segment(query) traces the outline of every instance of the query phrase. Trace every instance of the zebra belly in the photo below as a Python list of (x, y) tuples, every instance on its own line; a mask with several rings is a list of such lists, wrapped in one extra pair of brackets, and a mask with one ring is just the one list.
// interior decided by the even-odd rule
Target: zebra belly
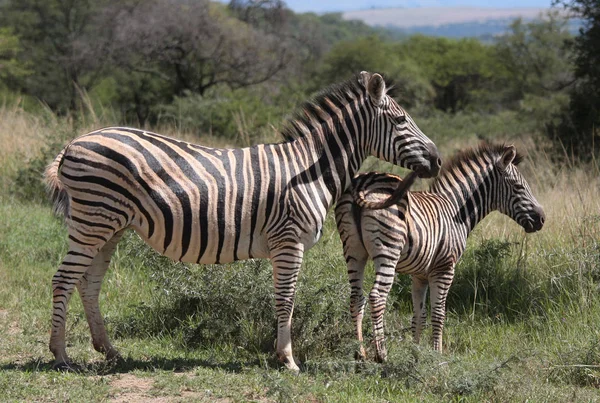
[[(430, 269), (435, 262), (438, 255), (440, 246), (444, 241), (442, 238), (442, 233), (439, 229), (438, 221), (436, 215), (429, 215), (431, 222), (418, 218), (413, 218), (408, 225), (408, 241), (405, 245), (396, 267), (396, 272), (399, 273), (428, 277)], [(420, 231), (415, 227), (419, 226)]]
[(212, 264), (217, 263), (226, 263), (253, 258), (265, 258), (269, 257), (267, 245), (265, 237), (261, 233), (239, 232), (227, 230), (219, 232), (220, 223), (215, 220), (203, 224), (208, 230), (203, 232), (209, 235), (204, 239), (197, 235), (201, 232), (199, 223), (193, 222), (195, 230), (189, 238), (189, 242), (182, 242), (186, 237), (175, 233), (169, 245), (165, 247), (165, 237), (163, 231), (159, 231), (148, 238), (146, 229), (141, 227), (133, 226), (136, 231), (145, 241), (149, 245), (159, 253), (174, 260), (190, 263)]

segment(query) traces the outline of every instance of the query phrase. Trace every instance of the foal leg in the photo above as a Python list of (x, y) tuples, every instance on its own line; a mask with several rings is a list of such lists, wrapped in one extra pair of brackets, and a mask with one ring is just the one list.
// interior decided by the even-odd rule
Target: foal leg
[(420, 338), (423, 326), (426, 320), (427, 311), (425, 301), (426, 293), (428, 288), (428, 284), (427, 280), (421, 279), (415, 276), (412, 276), (412, 291), (411, 291), (413, 307), (413, 316), (411, 326), (412, 333), (414, 342), (417, 344), (420, 342)]
[(362, 324), (364, 316), (364, 311), (366, 303), (366, 299), (363, 293), (364, 270), (367, 257), (366, 255), (360, 258), (346, 257), (348, 274), (351, 289), (350, 304), (350, 309), (356, 337), (359, 342), (359, 350), (356, 354), (356, 359), (361, 360), (366, 360), (366, 354), (363, 343), (363, 339)]
[(450, 286), (453, 280), (454, 270), (454, 265), (453, 265), (447, 269), (439, 270), (434, 276), (430, 276), (429, 280), (430, 288), (431, 319), (432, 327), (432, 345), (433, 349), (439, 352), (442, 352), (442, 335), (444, 326), (446, 310), (446, 300)]
[(396, 260), (392, 260), (379, 256), (374, 259), (376, 272), (376, 276), (373, 287), (369, 295), (369, 300), (373, 327), (374, 339), (376, 350), (375, 360), (378, 362), (384, 362), (387, 358), (387, 352), (385, 344), (384, 323), (384, 315), (386, 307), (387, 297), (393, 284), (395, 273)]

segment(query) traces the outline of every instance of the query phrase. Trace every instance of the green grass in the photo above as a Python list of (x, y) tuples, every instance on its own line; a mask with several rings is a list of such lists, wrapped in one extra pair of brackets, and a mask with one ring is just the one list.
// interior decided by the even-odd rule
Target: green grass
[[(546, 309), (530, 309), (522, 297), (519, 315), (492, 306), (511, 285), (506, 279), (515, 263), (517, 246), (510, 246), (508, 255), (495, 259), (484, 254), (498, 246), (474, 236), (457, 278), (457, 287), (474, 274), (474, 266), (485, 260), (495, 268), (479, 284), (483, 287), (499, 281), (494, 294), (475, 301), (475, 313), (468, 309), (472, 294), (449, 301), (449, 313), (444, 337), (445, 353), (440, 355), (430, 350), (425, 341), (416, 347), (405, 330), (410, 317), (403, 277), (392, 294), (386, 319), (390, 359), (387, 364), (355, 363), (352, 358), (355, 346), (347, 313), (348, 291), (340, 245), (330, 219), (323, 240), (308, 254), (300, 281), (294, 325), (294, 353), (303, 360), (303, 372), (298, 376), (281, 371), (273, 356), (274, 320), (271, 295), (270, 268), (267, 263), (245, 262), (227, 266), (184, 266), (156, 256), (132, 233), (121, 242), (103, 286), (101, 304), (112, 339), (125, 358), (117, 365), (108, 365), (91, 347), (89, 332), (78, 295), (72, 299), (68, 320), (68, 352), (84, 368), (80, 374), (60, 373), (51, 370), (52, 357), (47, 348), (51, 304), (51, 278), (66, 250), (66, 234), (59, 220), (51, 216), (50, 208), (8, 200), (0, 206), (0, 385), (4, 400), (73, 401), (168, 399), (206, 401), (289, 401), (358, 402), (458, 400), (463, 401), (533, 401), (598, 400), (600, 381), (600, 303), (596, 282), (581, 273), (578, 282), (563, 282), (554, 292), (547, 282), (559, 284), (555, 273), (543, 271), (550, 267), (534, 267), (543, 260), (583, 268), (582, 254), (578, 264), (565, 260), (578, 251), (565, 245), (562, 256), (547, 256), (539, 251), (528, 250), (530, 275), (521, 275), (522, 291), (541, 289), (536, 304)], [(547, 251), (558, 252), (550, 237), (539, 237), (530, 243), (543, 243)], [(201, 304), (177, 312), (174, 307), (181, 308), (185, 301)], [(245, 298), (232, 298), (242, 292)], [(206, 327), (213, 322), (216, 330)]]
[[(125, 234), (114, 256), (99, 299), (110, 337), (125, 359), (109, 365), (93, 348), (79, 296), (75, 294), (70, 304), (67, 325), (67, 349), (72, 359), (83, 368), (80, 373), (61, 373), (51, 370), (52, 356), (48, 349), (51, 308), (51, 279), (67, 249), (65, 228), (44, 203), (39, 178), (53, 147), (75, 129), (61, 121), (46, 122), (5, 107), (0, 132), (4, 147), (0, 168), (0, 401), (203, 401), (207, 402), (268, 401), (359, 402), (411, 401), (600, 401), (600, 184), (590, 167), (557, 166), (530, 137), (531, 125), (509, 113), (483, 117), (472, 114), (434, 115), (418, 121), (421, 127), (439, 146), (445, 156), (467, 144), (477, 143), (476, 135), (488, 138), (516, 139), (533, 156), (523, 164), (523, 171), (547, 213), (547, 222), (542, 232), (526, 236), (516, 224), (496, 213), (479, 225), (472, 235), (449, 294), (442, 355), (428, 347), (430, 328), (426, 328), (422, 343), (416, 347), (410, 339), (410, 277), (399, 276), (388, 301), (386, 332), (389, 357), (387, 364), (357, 363), (353, 358), (356, 349), (349, 312), (349, 289), (341, 245), (330, 214), (322, 240), (307, 253), (299, 281), (293, 325), (294, 355), (304, 363), (299, 376), (283, 371), (274, 358), (275, 322), (271, 268), (267, 261), (249, 261), (226, 265), (183, 265), (158, 256), (133, 233)], [(392, 166), (371, 159), (363, 170), (389, 170)], [(370, 322), (364, 322), (365, 340), (371, 339)], [(373, 270), (368, 270), (367, 283), (373, 280)], [(368, 357), (375, 355), (367, 342)]]

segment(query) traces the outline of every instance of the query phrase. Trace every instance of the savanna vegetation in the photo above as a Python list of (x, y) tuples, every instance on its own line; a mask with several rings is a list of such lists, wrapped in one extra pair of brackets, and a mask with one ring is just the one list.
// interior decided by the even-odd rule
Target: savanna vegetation
[[(599, 62), (600, 1), (587, 0), (562, 1), (555, 4), (578, 13), (584, 21), (579, 35), (571, 37), (561, 16), (553, 12), (534, 22), (514, 21), (509, 32), (493, 41), (416, 36), (402, 37), (335, 15), (295, 14), (278, 1), (232, 1), (228, 4), (205, 1), (163, 0), (124, 1), (52, 0), (0, 0), (0, 396), (7, 401), (140, 401), (144, 400), (381, 402), (386, 401), (596, 401), (600, 395), (600, 177), (596, 124), (600, 121)], [(228, 265), (187, 266), (158, 256), (131, 232), (121, 241), (105, 281), (100, 301), (111, 337), (125, 359), (108, 364), (93, 349), (79, 296), (72, 298), (67, 325), (68, 352), (83, 368), (80, 373), (55, 373), (48, 347), (51, 305), (51, 278), (67, 250), (66, 232), (60, 219), (53, 216), (40, 177), (45, 166), (68, 140), (91, 129), (118, 124), (138, 126), (206, 145), (239, 146), (281, 139), (277, 130), (300, 102), (321, 88), (361, 70), (379, 71), (395, 82), (395, 96), (445, 155), (483, 140), (514, 143), (528, 155), (521, 168), (546, 212), (548, 222), (540, 233), (528, 235), (510, 219), (494, 213), (473, 232), (450, 291), (443, 355), (430, 351), (427, 334), (419, 347), (410, 341), (410, 279), (399, 276), (391, 294), (386, 318), (389, 358), (386, 364), (355, 363), (346, 269), (332, 216), (320, 242), (307, 254), (299, 282), (293, 331), (295, 353), (304, 366), (298, 376), (280, 370), (274, 357), (275, 323), (271, 269), (267, 261), (249, 261)], [(375, 159), (367, 161), (363, 170), (398, 170)]]

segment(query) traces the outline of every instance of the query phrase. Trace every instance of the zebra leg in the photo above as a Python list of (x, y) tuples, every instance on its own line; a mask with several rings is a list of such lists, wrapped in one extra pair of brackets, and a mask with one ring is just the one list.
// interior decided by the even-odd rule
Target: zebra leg
[(371, 314), (373, 326), (374, 340), (376, 351), (375, 360), (378, 362), (384, 362), (387, 357), (387, 351), (385, 345), (384, 322), (384, 315), (386, 307), (386, 299), (393, 284), (395, 272), (395, 262), (386, 258), (378, 257), (374, 259), (376, 275), (373, 287), (369, 295), (369, 301), (371, 309)]
[(53, 303), (52, 326), (49, 348), (55, 357), (54, 367), (58, 369), (70, 369), (70, 361), (66, 353), (65, 342), (65, 324), (68, 304), (76, 285), (79, 283), (82, 277), (91, 265), (99, 249), (102, 245), (90, 247), (78, 242), (72, 241), (69, 250), (57, 272), (53, 277), (52, 281), (53, 291)]
[(81, 279), (77, 287), (81, 297), (92, 338), (92, 342), (95, 350), (105, 354), (107, 360), (111, 360), (117, 358), (119, 354), (109, 341), (103, 319), (100, 310), (98, 298), (101, 289), (102, 281), (109, 266), (111, 258), (118, 242), (125, 231), (122, 230), (114, 235), (104, 246), (94, 258), (90, 266)]
[(276, 353), (279, 360), (289, 369), (293, 371), (300, 371), (292, 355), (291, 326), (297, 278), (302, 264), (304, 248), (303, 244), (290, 243), (285, 245), (280, 245), (275, 249), (271, 251), (271, 260), (273, 268), (276, 313), (278, 326), (277, 331), (277, 340)]
[(366, 360), (366, 354), (363, 343), (362, 325), (366, 300), (363, 293), (364, 270), (367, 258), (366, 253), (365, 256), (360, 258), (350, 257), (347, 264), (349, 280), (351, 289), (350, 304), (351, 315), (355, 330), (355, 334), (359, 343), (359, 351), (357, 351), (355, 359), (360, 360)]
[(439, 352), (442, 352), (442, 336), (445, 318), (445, 309), (447, 295), (453, 279), (454, 267), (447, 271), (441, 271), (440, 274), (429, 279), (430, 289), (431, 318), (432, 328), (432, 345), (433, 349)]
[(425, 322), (427, 313), (425, 299), (428, 286), (427, 280), (421, 279), (415, 276), (412, 276), (412, 291), (411, 291), (413, 307), (413, 315), (411, 327), (414, 342), (417, 344), (420, 342), (420, 338), (423, 326)]

